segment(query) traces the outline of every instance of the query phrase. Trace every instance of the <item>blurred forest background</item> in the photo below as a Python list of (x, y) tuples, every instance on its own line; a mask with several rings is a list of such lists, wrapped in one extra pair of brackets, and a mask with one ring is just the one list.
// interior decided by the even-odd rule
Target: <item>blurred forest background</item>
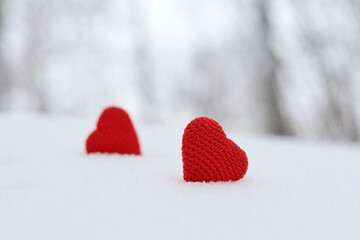
[(106, 105), (119, 105), (130, 111), (131, 115), (142, 121), (174, 124), (186, 122), (197, 116), (204, 115), (216, 119), (228, 130), (254, 134), (271, 134), (297, 136), (305, 138), (360, 141), (360, 0), (168, 0), (0, 0), (0, 112), (38, 112), (55, 115), (97, 115)]

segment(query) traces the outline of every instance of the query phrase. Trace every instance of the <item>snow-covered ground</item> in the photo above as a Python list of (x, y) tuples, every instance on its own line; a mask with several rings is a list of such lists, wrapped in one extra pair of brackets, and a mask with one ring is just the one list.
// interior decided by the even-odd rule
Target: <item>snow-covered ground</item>
[(237, 182), (223, 183), (185, 183), (182, 178), (181, 145), (182, 129), (160, 126), (136, 126), (142, 145), (143, 157), (113, 155), (86, 155), (84, 145), (86, 137), (95, 127), (95, 119), (35, 116), (0, 115), (0, 240), (20, 239), (52, 240), (61, 239), (73, 240), (86, 239), (225, 239), (360, 239), (360, 145), (350, 145), (308, 142), (282, 138), (262, 138), (227, 134), (247, 152), (249, 159), (249, 169), (244, 179)]

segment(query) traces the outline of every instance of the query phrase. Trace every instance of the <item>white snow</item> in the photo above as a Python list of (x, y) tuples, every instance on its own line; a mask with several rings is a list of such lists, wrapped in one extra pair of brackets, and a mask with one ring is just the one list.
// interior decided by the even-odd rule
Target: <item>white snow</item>
[(360, 146), (329, 143), (306, 142), (284, 138), (259, 138), (227, 134), (247, 152), (249, 159), (249, 169), (244, 179), (237, 182), (223, 183), (185, 183), (182, 178), (181, 146), (182, 128), (136, 125), (144, 155), (140, 157), (115, 155), (85, 155), (84, 143), (87, 135), (95, 128), (95, 119), (2, 114), (0, 121), (0, 240), (20, 239), (52, 240), (61, 239), (71, 240), (86, 239), (299, 239), (360, 239)]

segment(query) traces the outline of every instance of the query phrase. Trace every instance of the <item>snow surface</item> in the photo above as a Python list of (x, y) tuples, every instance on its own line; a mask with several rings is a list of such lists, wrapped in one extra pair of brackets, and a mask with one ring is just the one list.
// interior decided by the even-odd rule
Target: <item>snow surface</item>
[(95, 125), (95, 119), (35, 116), (0, 115), (0, 240), (17, 239), (68, 239), (246, 239), (360, 239), (360, 145), (352, 145), (306, 142), (290, 139), (228, 135), (247, 152), (249, 159), (249, 169), (244, 179), (237, 182), (223, 183), (185, 183), (182, 178), (181, 145), (182, 129), (160, 126), (137, 125), (144, 155), (140, 157), (102, 154), (85, 155), (84, 141)]

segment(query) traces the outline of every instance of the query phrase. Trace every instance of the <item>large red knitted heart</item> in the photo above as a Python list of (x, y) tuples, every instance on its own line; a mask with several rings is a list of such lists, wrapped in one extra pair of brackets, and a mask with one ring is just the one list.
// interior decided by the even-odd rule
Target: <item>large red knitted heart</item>
[(140, 155), (140, 147), (136, 133), (130, 118), (126, 111), (122, 109), (115, 107), (109, 107), (104, 110), (100, 117), (98, 121), (96, 130), (90, 134), (86, 142), (86, 147), (87, 153), (92, 153), (96, 152), (105, 153), (110, 153), (131, 154)]
[(245, 152), (231, 140), (227, 138), (221, 126), (214, 120), (204, 117), (199, 117), (190, 122), (185, 129), (182, 142), (182, 152), (183, 166), (184, 180), (189, 182), (232, 181), (238, 180), (244, 176), (248, 167), (248, 160)]

